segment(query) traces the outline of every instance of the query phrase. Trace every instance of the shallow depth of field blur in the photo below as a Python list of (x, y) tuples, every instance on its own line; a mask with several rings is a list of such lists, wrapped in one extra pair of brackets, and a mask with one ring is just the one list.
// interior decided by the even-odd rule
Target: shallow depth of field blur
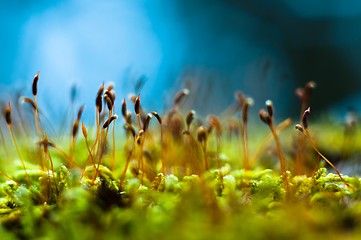
[[(318, 82), (318, 92), (311, 102), (315, 113), (331, 112), (341, 120), (349, 109), (360, 110), (361, 88), (359, 60), (361, 55), (361, 29), (361, 2), (354, 0), (345, 2), (340, 0), (324, 1), (291, 1), (283, 0), (276, 3), (263, 0), (258, 2), (237, 0), (215, 1), (202, 1), (180, 0), (151, 2), (138, 0), (134, 1), (105, 0), (90, 3), (84, 0), (16, 1), (0, 2), (0, 81), (3, 101), (16, 92), (22, 95), (28, 95), (30, 90), (26, 85), (39, 70), (42, 74), (40, 103), (54, 119), (61, 119), (69, 106), (71, 89), (77, 89), (77, 104), (87, 104), (86, 117), (92, 120), (95, 91), (103, 82), (115, 82), (118, 98), (126, 97), (129, 92), (141, 93), (147, 107), (160, 111), (166, 107), (175, 91), (184, 86), (192, 88), (198, 94), (191, 106), (203, 114), (218, 113), (233, 100), (234, 89), (238, 89), (255, 99), (255, 109), (259, 109), (266, 99), (272, 99), (277, 107), (277, 112), (283, 116), (297, 116), (299, 111), (293, 89), (311, 80)], [(143, 85), (135, 90), (136, 83), (140, 78)]]
[(95, 237), (102, 239), (206, 239), (255, 239), (274, 238), (317, 239), (321, 237), (357, 239), (361, 232), (361, 136), (359, 116), (361, 109), (361, 60), (361, 2), (354, 0), (277, 1), (215, 0), (120, 1), (116, 0), (91, 1), (81, 0), (0, 1), (0, 238), (39, 239), (91, 239)]

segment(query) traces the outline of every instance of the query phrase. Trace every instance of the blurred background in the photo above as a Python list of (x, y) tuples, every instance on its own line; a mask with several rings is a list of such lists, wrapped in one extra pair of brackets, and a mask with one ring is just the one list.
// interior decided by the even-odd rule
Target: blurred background
[[(350, 108), (360, 112), (361, 92), (361, 67), (361, 1), (324, 0), (304, 1), (300, 0), (260, 1), (242, 0), (172, 0), (148, 1), (134, 0), (130, 1), (108, 0), (99, 1), (73, 0), (1, 0), (0, 5), (0, 81), (3, 101), (17, 93), (30, 96), (32, 79), (37, 72), (41, 72), (39, 83), (39, 99), (41, 106), (49, 111), (55, 119), (61, 118), (69, 107), (71, 91), (76, 92), (76, 104), (87, 104), (86, 117), (93, 117), (94, 101), (97, 90), (103, 82), (114, 82), (118, 100), (130, 93), (141, 94), (143, 104), (147, 109), (161, 112), (169, 104), (175, 92), (185, 86), (192, 89), (192, 107), (201, 114), (218, 113), (233, 102), (235, 90), (239, 90), (255, 99), (254, 112), (264, 105), (265, 99), (273, 99), (279, 116), (296, 116), (299, 112), (299, 102), (294, 93), (295, 88), (302, 86), (310, 80), (316, 81), (318, 86), (311, 103), (314, 112), (333, 112), (341, 116)], [(141, 82), (141, 88), (134, 87)]]

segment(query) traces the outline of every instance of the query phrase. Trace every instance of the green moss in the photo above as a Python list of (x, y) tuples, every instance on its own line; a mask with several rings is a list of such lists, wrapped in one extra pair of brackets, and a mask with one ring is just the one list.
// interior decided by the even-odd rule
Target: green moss
[[(226, 130), (226, 125), (234, 116), (218, 121), (214, 115), (208, 126), (200, 126), (188, 119), (186, 124), (180, 106), (181, 99), (177, 99), (176, 103), (157, 126), (144, 127), (144, 118), (150, 121), (150, 117), (141, 113), (144, 109), (136, 109), (139, 118), (131, 122), (126, 108), (123, 112), (127, 135), (117, 130), (113, 139), (111, 127), (104, 127), (99, 120), (95, 129), (82, 128), (83, 136), (77, 140), (74, 129), (81, 124), (79, 113), (74, 123), (70, 140), (65, 135), (49, 140), (45, 130), (38, 132), (26, 121), (16, 125), (27, 127), (29, 131), (33, 130), (37, 143), (33, 144), (33, 137), (20, 135), (19, 139), (21, 154), (0, 152), (0, 158), (7, 160), (0, 162), (0, 222), (0, 239), (168, 239), (314, 239), (319, 238), (338, 239), (342, 238), (357, 239), (361, 236), (361, 185), (359, 176), (339, 175), (329, 171), (309, 144), (291, 129), (283, 130), (288, 123), (277, 127), (271, 114), (265, 115), (273, 124), (280, 143), (277, 149), (267, 128), (251, 122), (248, 138), (239, 135), (241, 130), (245, 133), (246, 119), (242, 118), (242, 129), (236, 119), (234, 128)], [(358, 152), (359, 143), (351, 144), (352, 140), (347, 140), (342, 127), (325, 121), (325, 124), (315, 124), (317, 131), (309, 130), (320, 148), (332, 156), (345, 154), (349, 156)], [(98, 109), (101, 102), (97, 101), (97, 119), (116, 117), (113, 111)], [(280, 145), (285, 149), (286, 172), (279, 168)], [(249, 168), (245, 166), (245, 150), (249, 150)], [(104, 94), (102, 85), (97, 95), (101, 101)], [(236, 112), (241, 108), (242, 100), (238, 99)], [(34, 118), (40, 127), (41, 122), (35, 113)], [(23, 166), (20, 156), (24, 158), (26, 172)], [(203, 136), (197, 136), (199, 126)], [(354, 140), (360, 134), (355, 131)], [(183, 131), (187, 124), (190, 130)], [(296, 156), (299, 149), (302, 155)], [(303, 161), (295, 160), (300, 156)], [(158, 116), (152, 111), (151, 116)]]
[[(281, 238), (292, 235), (298, 238), (316, 237), (323, 235), (322, 231), (327, 227), (327, 233), (340, 235), (348, 233), (350, 227), (354, 231), (360, 231), (358, 220), (361, 212), (359, 188), (352, 192), (343, 185), (336, 175), (327, 173), (326, 169), (320, 169), (313, 178), (304, 176), (290, 177), (293, 200), (286, 200), (281, 178), (271, 170), (265, 170), (257, 173), (234, 170), (225, 175), (219, 170), (210, 171), (202, 177), (196, 175), (186, 176), (180, 181), (175, 175), (158, 176), (159, 184), (147, 187), (141, 184), (138, 178), (127, 179), (122, 193), (118, 188), (119, 180), (113, 177), (111, 171), (104, 166), (100, 167), (100, 174), (92, 186), (92, 174), (85, 174), (83, 180), (75, 185), (71, 183), (72, 175), (63, 165), (57, 172), (60, 180), (58, 184), (61, 192), (54, 203), (50, 205), (38, 201), (40, 180), (29, 189), (9, 181), (2, 185), (1, 216), (2, 226), (7, 229), (3, 236), (11, 236), (31, 238), (47, 237), (56, 239), (65, 235), (72, 239), (91, 239), (95, 236), (112, 239), (123, 237), (134, 239), (154, 239), (158, 238), (169, 239), (203, 239), (232, 238), (257, 239), (271, 236)], [(302, 224), (301, 230), (296, 226)], [(349, 179), (355, 182), (355, 177)]]

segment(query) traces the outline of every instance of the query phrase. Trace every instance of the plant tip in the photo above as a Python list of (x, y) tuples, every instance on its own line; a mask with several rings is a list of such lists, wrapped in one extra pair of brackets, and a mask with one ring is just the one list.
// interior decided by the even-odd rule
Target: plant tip
[(157, 112), (154, 111), (150, 113), (154, 116), (155, 116), (159, 124), (162, 124), (162, 120), (160, 116)]
[(197, 138), (199, 142), (205, 142), (207, 138), (207, 129), (205, 127), (201, 126), (197, 129)]
[(140, 131), (139, 129), (138, 136), (140, 137), (144, 134), (144, 130), (142, 128)]
[(274, 112), (273, 106), (273, 102), (271, 100), (267, 100), (265, 103), (265, 105), (266, 105), (269, 116), (272, 117)]
[(139, 115), (140, 113), (140, 95), (138, 95), (135, 100), (134, 105), (135, 103), (134, 107), (136, 115)]
[(126, 131), (131, 133), (134, 139), (136, 136), (136, 132), (133, 126), (129, 124), (126, 124), (125, 123), (124, 128)]
[(82, 105), (79, 109), (78, 111), (77, 118), (78, 122), (80, 120), (85, 107), (85, 105)]
[(312, 81), (308, 82), (305, 86), (305, 90), (309, 92), (309, 93), (314, 89), (318, 86), (317, 85), (316, 82)]
[(260, 119), (265, 123), (268, 125), (271, 125), (272, 121), (272, 120), (268, 113), (263, 109), (262, 108), (259, 112)]
[(11, 116), (11, 107), (10, 102), (9, 102), (5, 109), (5, 119), (8, 126), (11, 126), (11, 121), (12, 123)]
[(250, 97), (248, 97), (246, 98), (246, 102), (249, 106), (253, 106), (254, 104), (254, 99)]
[(115, 114), (113, 115), (105, 121), (103, 125), (103, 129), (107, 128), (110, 124), (112, 122), (116, 119), (118, 118), (117, 114)]
[(194, 110), (192, 110), (187, 114), (186, 119), (186, 123), (189, 131), (189, 128), (194, 119), (194, 117), (196, 113)]
[(304, 128), (299, 124), (296, 124), (295, 126), (295, 130), (296, 129), (301, 132), (304, 132)]
[(38, 72), (34, 77), (32, 85), (32, 92), (35, 97), (37, 94), (37, 90), (38, 90), (37, 86), (40, 74), (40, 72)]
[(302, 124), (305, 130), (306, 129), (308, 128), (308, 118), (310, 114), (310, 107), (308, 107), (304, 112), (303, 116), (302, 117)]
[(144, 123), (143, 127), (143, 131), (146, 132), (149, 126), (150, 120), (151, 120), (153, 115), (150, 113), (149, 114), (148, 112), (147, 117)]
[(122, 109), (121, 110), (123, 118), (126, 119), (127, 115), (127, 112), (126, 101), (124, 98), (122, 104)]
[(27, 103), (31, 105), (34, 111), (38, 110), (37, 109), (37, 107), (34, 101), (31, 99), (27, 97), (23, 97), (25, 98), (22, 98), (22, 103)]
[(102, 109), (102, 99), (104, 88), (104, 82), (99, 89), (96, 96), (96, 108), (99, 114), (101, 113)]
[(245, 97), (243, 93), (239, 91), (237, 91), (234, 96), (235, 98), (238, 102), (240, 107), (242, 107), (244, 103), (246, 98)]
[(87, 135), (87, 130), (85, 125), (82, 121), (82, 131), (84, 138), (87, 138), (88, 134)]
[(186, 89), (183, 89), (177, 93), (174, 99), (174, 106), (178, 106), (184, 97), (190, 94), (190, 93), (189, 89), (185, 88)]

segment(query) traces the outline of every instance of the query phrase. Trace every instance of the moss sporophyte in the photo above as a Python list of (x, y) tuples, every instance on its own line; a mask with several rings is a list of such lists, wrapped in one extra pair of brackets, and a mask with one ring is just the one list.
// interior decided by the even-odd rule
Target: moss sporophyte
[[(118, 117), (114, 85), (102, 83), (95, 96), (95, 124), (86, 125), (82, 119), (83, 113), (92, 109), (83, 105), (71, 107), (78, 110), (75, 116), (63, 121), (69, 123), (68, 130), (57, 136), (52, 129), (56, 129), (44, 115), (38, 100), (41, 96), (40, 72), (33, 79), (32, 88), (33, 98), (23, 97), (7, 102), (3, 107), (4, 119), (0, 125), (1, 140), (0, 165), (1, 190), (0, 195), (1, 239), (56, 239), (66, 237), (72, 239), (113, 239), (117, 238), (144, 239), (214, 239), (238, 239), (287, 238), (308, 239), (323, 237), (357, 239), (361, 232), (361, 212), (360, 177), (343, 175), (333, 160), (333, 156), (358, 156), (361, 145), (356, 142), (346, 155), (336, 154), (344, 152), (346, 140), (338, 140), (348, 136), (342, 126), (321, 122), (309, 124), (310, 109), (308, 105), (316, 83), (311, 82), (296, 90), (296, 94), (301, 100), (301, 112), (300, 123), (295, 126), (299, 133), (291, 128), (291, 118), (277, 124), (274, 104), (270, 100), (266, 101), (266, 108), (259, 111), (260, 120), (250, 117), (253, 100), (239, 92), (235, 93), (235, 102), (225, 109), (224, 114), (201, 116), (187, 104), (187, 96), (197, 95), (186, 88), (176, 93), (169, 110), (161, 114), (155, 111), (148, 112), (141, 101), (141, 95), (130, 94), (129, 100), (124, 98), (119, 105), (121, 112)], [(355, 140), (359, 137), (356, 121), (353, 126)], [(341, 164), (348, 165), (346, 157)]]

